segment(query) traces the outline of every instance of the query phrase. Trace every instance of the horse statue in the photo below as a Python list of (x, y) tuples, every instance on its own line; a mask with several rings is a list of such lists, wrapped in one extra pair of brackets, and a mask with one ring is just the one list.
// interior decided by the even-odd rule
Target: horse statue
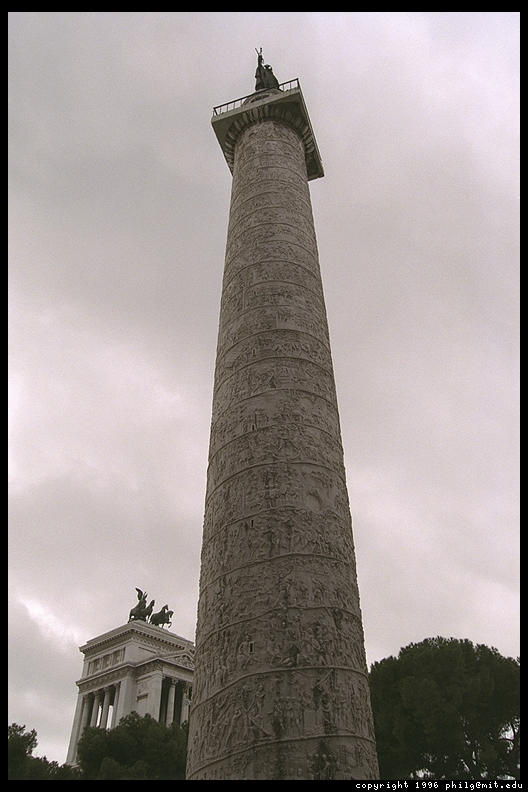
[(154, 603), (155, 605), (155, 600), (151, 600), (148, 606), (145, 607), (139, 604), (130, 611), (129, 617), (128, 621), (137, 620), (147, 621), (149, 616), (152, 614)]
[(147, 593), (140, 590), (141, 589), (136, 588), (138, 599), (138, 605), (131, 609), (128, 621), (137, 620), (147, 621), (149, 616), (151, 616), (155, 602), (155, 600), (152, 600), (147, 607)]
[(172, 624), (171, 619), (174, 611), (168, 609), (168, 605), (164, 605), (162, 609), (156, 613), (152, 614), (150, 618), (150, 624), (162, 627), (167, 624), (170, 628)]

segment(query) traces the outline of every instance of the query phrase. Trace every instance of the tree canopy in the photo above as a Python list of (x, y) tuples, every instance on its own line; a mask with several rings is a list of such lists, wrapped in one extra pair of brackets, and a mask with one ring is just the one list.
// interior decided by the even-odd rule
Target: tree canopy
[(49, 762), (46, 757), (35, 757), (31, 755), (37, 746), (37, 732), (33, 729), (27, 732), (25, 726), (14, 723), (8, 726), (8, 780), (77, 780), (81, 777), (79, 771), (67, 765), (59, 765), (56, 761)]
[(187, 733), (187, 727), (174, 724), (168, 728), (148, 715), (142, 717), (133, 712), (112, 729), (86, 728), (78, 745), (78, 761), (85, 780), (183, 780), (185, 776)]
[(448, 779), (519, 778), (520, 702), (520, 661), (502, 656), (496, 649), (459, 639), (435, 637), (402, 648), (397, 658), (390, 657), (372, 665), (370, 675), (371, 694), (381, 779), (423, 778)]
[(78, 745), (78, 768), (51, 762), (45, 757), (31, 756), (37, 745), (37, 734), (35, 730), (26, 731), (26, 727), (14, 723), (8, 726), (8, 780), (183, 780), (185, 775), (187, 736), (187, 726), (164, 726), (149, 716), (141, 717), (134, 712), (125, 718), (113, 729), (86, 728)]

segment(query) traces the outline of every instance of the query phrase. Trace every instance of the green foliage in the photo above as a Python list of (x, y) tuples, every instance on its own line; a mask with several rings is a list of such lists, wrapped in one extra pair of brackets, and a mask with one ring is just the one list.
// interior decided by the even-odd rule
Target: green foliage
[(389, 657), (373, 665), (369, 676), (381, 779), (425, 778), (436, 779), (482, 779), (519, 778), (520, 702), (520, 661), (503, 657), (496, 649), (462, 640), (437, 637), (401, 649), (397, 658)]
[(8, 780), (21, 780), (27, 777), (25, 774), (31, 755), (37, 744), (37, 734), (34, 729), (29, 732), (25, 732), (25, 725), (21, 726), (13, 722), (8, 728)]
[(79, 771), (67, 765), (59, 765), (56, 761), (49, 762), (46, 757), (33, 757), (32, 754), (37, 746), (37, 734), (35, 730), (25, 731), (26, 727), (13, 723), (8, 728), (8, 780), (80, 780), (80, 775)]
[(37, 744), (36, 730), (26, 731), (26, 727), (14, 723), (8, 726), (8, 780), (185, 780), (187, 728), (174, 725), (167, 727), (159, 723), (149, 716), (141, 717), (135, 712), (123, 719), (115, 729), (87, 728), (78, 744), (78, 757), (80, 769), (48, 761), (46, 757), (32, 757)]
[(78, 745), (78, 760), (85, 780), (185, 780), (187, 727), (165, 726), (148, 715), (141, 717), (134, 712), (125, 718), (114, 729), (86, 728)]

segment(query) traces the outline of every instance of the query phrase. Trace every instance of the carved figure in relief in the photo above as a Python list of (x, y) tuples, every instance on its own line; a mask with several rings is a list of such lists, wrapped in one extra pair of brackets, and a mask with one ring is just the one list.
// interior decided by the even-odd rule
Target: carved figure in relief
[(292, 641), (288, 646), (285, 656), (281, 659), (281, 665), (288, 667), (296, 667), (300, 650), (297, 644)]
[(255, 695), (255, 713), (258, 717), (262, 714), (265, 700), (266, 698), (266, 692), (263, 684), (259, 683), (256, 690)]
[(281, 436), (278, 440), (275, 450), (273, 452), (273, 457), (276, 458), (280, 457), (293, 460), (299, 459), (300, 455), (299, 450), (289, 438)]
[(237, 652), (239, 658), (239, 662), (242, 669), (246, 668), (250, 660), (254, 650), (254, 645), (250, 635), (246, 633), (241, 643), (239, 644)]
[(334, 780), (336, 771), (336, 757), (334, 753), (330, 752), (324, 743), (323, 743), (317, 753), (312, 758), (312, 778), (315, 780)]
[(280, 550), (279, 546), (280, 542), (280, 538), (271, 526), (266, 530), (265, 530), (263, 535), (268, 538), (268, 553), (269, 557), (277, 553), (278, 550)]

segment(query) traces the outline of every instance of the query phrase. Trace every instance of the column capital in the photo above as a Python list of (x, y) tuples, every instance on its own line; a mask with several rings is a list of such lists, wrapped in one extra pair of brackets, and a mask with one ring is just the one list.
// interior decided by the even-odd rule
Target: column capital
[(260, 91), (245, 97), (245, 101), (239, 100), (215, 107), (211, 122), (229, 168), (233, 174), (236, 143), (240, 133), (257, 122), (276, 120), (293, 128), (297, 133), (303, 142), (308, 180), (324, 176), (323, 165), (298, 79), (282, 84), (288, 87), (284, 90)]

